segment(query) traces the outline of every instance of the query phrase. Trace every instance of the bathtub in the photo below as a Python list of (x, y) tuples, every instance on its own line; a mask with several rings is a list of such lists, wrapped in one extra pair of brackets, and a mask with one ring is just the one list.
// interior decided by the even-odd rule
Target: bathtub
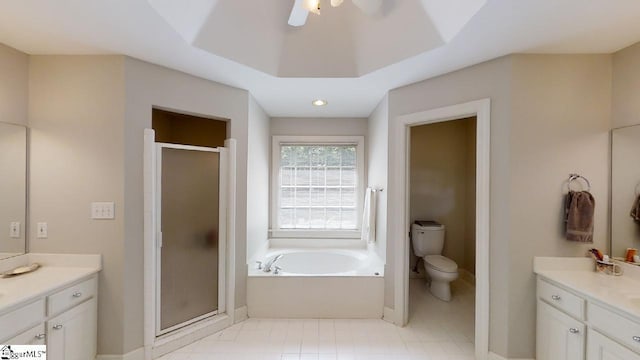
[(273, 271), (266, 273), (250, 263), (248, 272), (247, 293), (247, 303), (249, 317), (272, 318), (381, 318), (383, 312), (384, 280), (383, 276), (384, 264), (376, 254), (365, 250), (271, 249), (253, 259), (265, 263), (279, 255), (284, 255), (275, 263), (282, 269), (276, 276)]

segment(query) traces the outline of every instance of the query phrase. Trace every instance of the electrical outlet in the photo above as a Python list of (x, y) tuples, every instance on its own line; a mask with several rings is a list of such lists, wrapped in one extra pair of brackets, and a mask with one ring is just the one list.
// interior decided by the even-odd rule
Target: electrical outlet
[(20, 222), (11, 222), (10, 225), (10, 235), (9, 233), (10, 238), (20, 238), (21, 226)]
[(92, 202), (91, 205), (91, 219), (115, 219), (115, 207), (114, 202)]
[(47, 238), (48, 236), (48, 227), (46, 222), (40, 222), (38, 223), (37, 224), (37, 238)]

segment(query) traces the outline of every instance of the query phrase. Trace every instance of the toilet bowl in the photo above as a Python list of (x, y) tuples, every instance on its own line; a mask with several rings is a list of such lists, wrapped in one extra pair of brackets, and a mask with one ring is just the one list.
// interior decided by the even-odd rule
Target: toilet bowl
[(429, 289), (434, 296), (444, 301), (451, 301), (451, 294), (450, 283), (458, 278), (458, 268), (456, 262), (441, 255), (444, 245), (445, 226), (434, 221), (416, 221), (412, 226), (412, 242), (415, 255), (423, 258), (424, 266), (427, 274), (430, 280)]
[(430, 281), (429, 287), (432, 294), (436, 297), (444, 301), (451, 301), (451, 288), (450, 283), (458, 278), (457, 264), (452, 260), (440, 255), (428, 255), (423, 258), (424, 262), (424, 266)]

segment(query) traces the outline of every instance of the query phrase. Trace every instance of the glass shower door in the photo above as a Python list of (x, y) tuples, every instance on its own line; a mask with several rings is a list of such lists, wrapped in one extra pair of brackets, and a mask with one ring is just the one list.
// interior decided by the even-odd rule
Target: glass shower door
[(158, 308), (157, 334), (161, 335), (224, 311), (223, 306), (224, 238), (220, 228), (224, 229), (224, 211), (221, 207), (220, 195), (221, 177), (221, 150), (217, 149), (169, 144), (157, 144), (157, 177), (159, 238), (157, 272), (159, 276), (157, 290)]

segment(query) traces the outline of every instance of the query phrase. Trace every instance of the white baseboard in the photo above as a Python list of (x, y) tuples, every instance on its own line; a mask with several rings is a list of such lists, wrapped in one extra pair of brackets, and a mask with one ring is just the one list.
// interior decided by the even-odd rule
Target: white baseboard
[(519, 358), (521, 359), (510, 358), (506, 358), (496, 354), (492, 352), (490, 352), (487, 358), (487, 360), (536, 360), (534, 359), (527, 359)]
[(475, 286), (476, 284), (476, 279), (475, 275), (468, 271), (464, 269), (459, 269), (459, 273), (460, 279), (461, 279)]
[(395, 314), (394, 309), (392, 309), (388, 307), (384, 307), (383, 310), (383, 320), (393, 324), (396, 322), (394, 322), (395, 318)]
[(123, 355), (97, 355), (96, 360), (144, 360), (144, 348), (142, 347)]
[(248, 310), (247, 306), (242, 306), (242, 307), (235, 309), (234, 318), (234, 322), (237, 323), (244, 321), (248, 319)]

